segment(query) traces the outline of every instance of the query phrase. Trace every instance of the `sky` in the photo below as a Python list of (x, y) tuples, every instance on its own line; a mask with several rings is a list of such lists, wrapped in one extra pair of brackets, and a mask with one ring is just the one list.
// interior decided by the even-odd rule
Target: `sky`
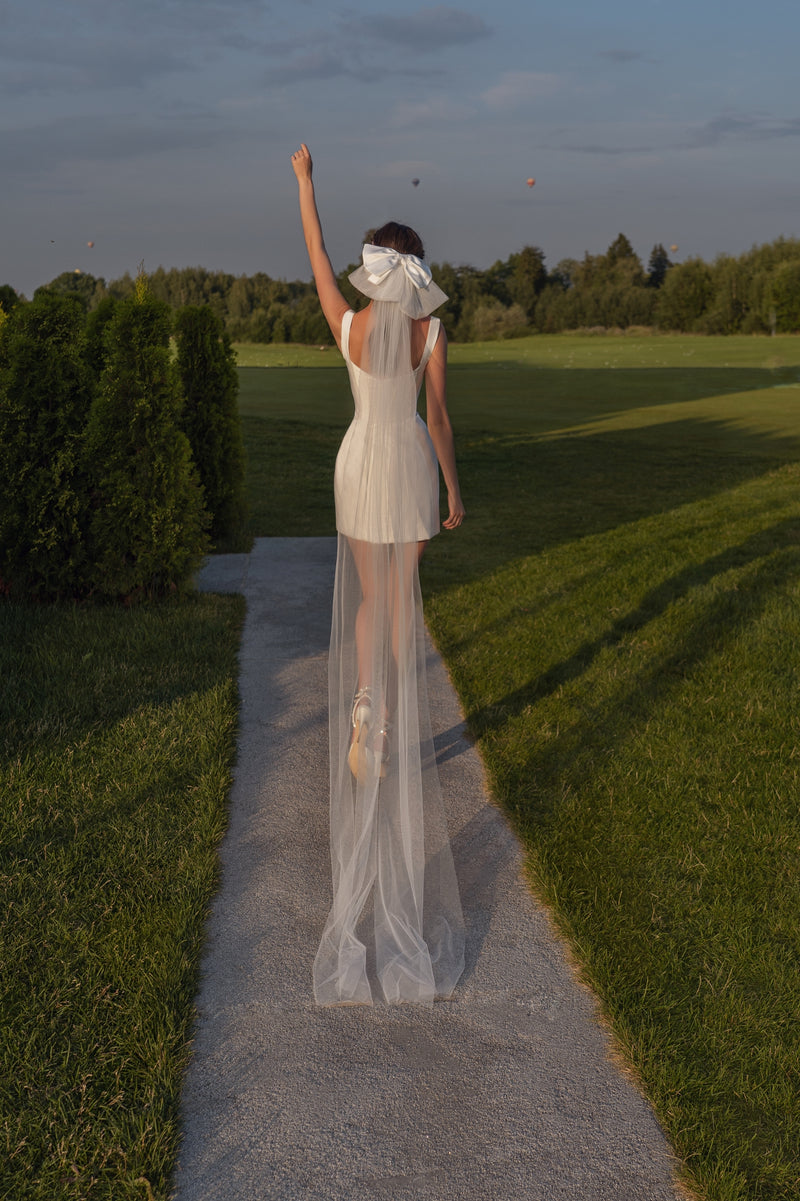
[(63, 271), (79, 269), (110, 280), (128, 270), (191, 266), (292, 279), (310, 279), (289, 155), (304, 140), (311, 150), (324, 236), (336, 271), (357, 260), (364, 232), (392, 218), (417, 228), (431, 261), (486, 267), (527, 245), (541, 246), (550, 269), (562, 258), (602, 252), (623, 231), (646, 263), (654, 243), (679, 246), (675, 258), (741, 253), (753, 244), (800, 235), (800, 90), (797, 61), (800, 8), (793, 0), (567, 0), (546, 5), (530, 0), (400, 5), (381, 0), (341, 4), (318, 0), (0, 0), (0, 280), (27, 295)]

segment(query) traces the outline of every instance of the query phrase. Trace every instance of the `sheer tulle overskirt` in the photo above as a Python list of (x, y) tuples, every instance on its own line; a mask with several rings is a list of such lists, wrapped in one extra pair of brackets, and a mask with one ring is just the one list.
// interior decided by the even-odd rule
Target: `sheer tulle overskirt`
[[(436, 996), (449, 997), (463, 969), (464, 931), (459, 896), (437, 776), (426, 689), (424, 629), (418, 570), (419, 542), (430, 536), (430, 466), (426, 432), (416, 416), (417, 378), (412, 370), (374, 377), (356, 369), (353, 377), (357, 431), (343, 443), (340, 458), (357, 454), (364, 470), (341, 472), (337, 488), (338, 547), (329, 664), (330, 762), (330, 819), (333, 902), (314, 964), (314, 993), (318, 1004), (372, 1003), (367, 967), (366, 910), (371, 898), (375, 970), (386, 1001), (431, 1004)], [(353, 768), (353, 698), (364, 687), (357, 732), (363, 749)], [(420, 471), (425, 471), (425, 494), (420, 496)]]

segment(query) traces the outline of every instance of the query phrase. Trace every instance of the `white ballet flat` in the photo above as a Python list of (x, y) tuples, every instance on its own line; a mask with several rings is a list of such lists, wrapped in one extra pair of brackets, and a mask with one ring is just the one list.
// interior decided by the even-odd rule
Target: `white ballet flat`
[(370, 735), (373, 724), (373, 706), (370, 687), (364, 686), (356, 692), (353, 703), (351, 725), (354, 732), (348, 753), (348, 764), (352, 774), (360, 783), (364, 784), (375, 778), (383, 779), (386, 775), (388, 759), (388, 747), (389, 723), (385, 721), (377, 732), (377, 737), (382, 738), (384, 746), (382, 751), (378, 753), (370, 742)]

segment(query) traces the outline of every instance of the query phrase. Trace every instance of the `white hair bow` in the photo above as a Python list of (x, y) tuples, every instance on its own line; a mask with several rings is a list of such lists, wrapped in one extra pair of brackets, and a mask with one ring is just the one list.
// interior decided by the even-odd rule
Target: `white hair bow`
[(401, 268), (412, 284), (419, 288), (428, 288), (432, 278), (431, 271), (419, 257), (411, 254), (404, 254), (392, 249), (367, 243), (363, 246), (362, 261), (371, 283), (376, 285), (383, 282), (396, 268)]
[(395, 250), (366, 243), (362, 250), (362, 263), (348, 278), (363, 295), (378, 301), (396, 303), (409, 318), (416, 319), (429, 315), (447, 300), (447, 296), (432, 279), (431, 271), (421, 259), (413, 255), (400, 253)]

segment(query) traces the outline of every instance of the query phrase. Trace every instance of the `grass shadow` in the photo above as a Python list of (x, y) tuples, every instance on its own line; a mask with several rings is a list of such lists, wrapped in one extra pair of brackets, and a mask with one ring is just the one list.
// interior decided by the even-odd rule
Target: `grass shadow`
[[(800, 570), (800, 518), (784, 505), (784, 514), (716, 551), (711, 537), (703, 560), (677, 568), (640, 593), (623, 613), (604, 606), (608, 617), (591, 636), (554, 662), (533, 649), (531, 671), (517, 665), (517, 688), (486, 687), (466, 714), (486, 759), (495, 795), (512, 816), (525, 841), (531, 872), (581, 957), (680, 1152), (704, 1173), (715, 1197), (796, 1196), (797, 1116), (782, 1085), (797, 1069), (797, 1043), (789, 1016), (796, 1011), (797, 852), (796, 681), (792, 668)], [(577, 589), (577, 603), (561, 616), (562, 627), (580, 625), (587, 592)], [(493, 646), (516, 644), (502, 629)]]
[(700, 563), (688, 566), (651, 589), (634, 609), (613, 621), (602, 635), (579, 646), (573, 654), (497, 701), (467, 713), (470, 730), (479, 739), (503, 729), (537, 703), (585, 675), (603, 652), (617, 647), (633, 633), (641, 631), (670, 607), (724, 573), (770, 559), (759, 567), (746, 592), (718, 591), (700, 608), (696, 624), (663, 654), (649, 657), (647, 665), (631, 685), (595, 705), (585, 701), (579, 720), (563, 738), (558, 736), (530, 750), (503, 779), (503, 791), (517, 813), (524, 797), (524, 821), (545, 820), (556, 808), (566, 781), (570, 790), (578, 788), (584, 773), (593, 769), (586, 749), (596, 748), (608, 756), (619, 750), (621, 731), (624, 741), (629, 741), (663, 701), (705, 660), (716, 653), (758, 619), (776, 589), (800, 579), (800, 518), (787, 518)]
[(89, 734), (99, 735), (122, 723), (133, 713), (168, 709), (183, 698), (219, 687), (229, 676), (229, 659), (219, 639), (219, 620), (239, 626), (243, 620), (240, 603), (212, 597), (191, 597), (172, 602), (127, 609), (119, 606), (40, 605), (8, 604), (0, 606), (0, 732), (0, 765), (62, 747), (67, 741), (78, 747)]
[[(466, 435), (491, 429), (495, 434), (523, 431), (540, 433), (635, 410), (647, 409), (785, 388), (776, 393), (775, 406), (786, 407), (793, 392), (787, 385), (800, 385), (799, 368), (713, 367), (580, 368), (548, 367), (511, 360), (489, 363), (451, 364), (448, 370), (450, 407), (456, 429)], [(342, 436), (353, 413), (347, 372), (340, 366), (308, 370), (286, 367), (239, 367), (241, 415), (275, 421), (299, 421), (339, 429)], [(424, 389), (420, 404), (424, 411)]]
[[(496, 433), (527, 427), (539, 432), (594, 420), (635, 409), (646, 409), (763, 391), (800, 382), (799, 368), (713, 367), (672, 366), (668, 367), (617, 368), (600, 366), (591, 368), (545, 367), (511, 360), (483, 365), (475, 363), (449, 366), (451, 409), (456, 427), (463, 432), (487, 428), (487, 414)], [(788, 393), (779, 393), (782, 405)]]
[(422, 564), (423, 581), (430, 595), (481, 577), (513, 560), (612, 529), (715, 495), (800, 457), (798, 439), (777, 433), (745, 430), (724, 421), (685, 419), (643, 429), (624, 429), (551, 439), (522, 434), (486, 435), (459, 440), (458, 455), (467, 518), (456, 536), (445, 533), (431, 543)]
[[(635, 368), (544, 367), (509, 357), (496, 362), (452, 365), (451, 404), (467, 521), (455, 537), (446, 533), (433, 541), (422, 564), (426, 588), (433, 592), (478, 577), (513, 558), (700, 499), (800, 457), (800, 431), (791, 389), (773, 393), (774, 403), (762, 390), (797, 379), (797, 367), (654, 366)], [(333, 473), (337, 451), (353, 409), (344, 369), (243, 368), (242, 416), (248, 459), (249, 533), (254, 536), (328, 536), (335, 532)], [(701, 411), (685, 414), (682, 404), (707, 400)], [(580, 429), (604, 418), (615, 428)], [(761, 392), (760, 400), (735, 399), (755, 390)], [(647, 410), (665, 409), (644, 426)], [(640, 416), (626, 419), (625, 412), (636, 409)]]

